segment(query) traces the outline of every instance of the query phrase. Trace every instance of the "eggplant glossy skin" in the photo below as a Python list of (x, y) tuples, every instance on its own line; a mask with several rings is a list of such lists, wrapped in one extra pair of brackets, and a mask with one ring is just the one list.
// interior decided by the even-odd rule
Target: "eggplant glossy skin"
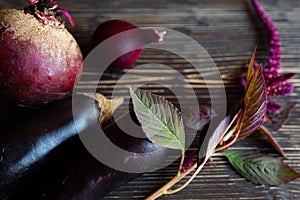
[[(11, 137), (1, 138), (1, 143), (2, 157), (0, 169), (0, 200), (17, 200), (21, 199), (42, 200), (98, 200), (115, 188), (141, 175), (142, 174), (124, 172), (112, 168), (102, 163), (93, 157), (87, 150), (80, 139), (79, 134), (83, 134), (99, 128), (96, 116), (93, 112), (98, 112), (97, 106), (95, 101), (88, 97), (78, 97), (79, 117), (76, 122), (76, 128), (75, 126), (72, 111), (72, 99), (66, 99), (59, 102), (55, 102), (44, 108), (36, 113), (25, 122), (17, 127), (7, 130), (4, 135), (10, 135)], [(115, 124), (104, 129), (105, 134), (111, 142), (128, 151), (141, 153), (159, 150), (161, 159), (165, 159), (165, 152), (167, 155), (167, 150), (152, 143), (147, 139), (143, 138), (136, 138), (125, 133)], [(146, 158), (145, 165), (153, 163), (153, 158)], [(95, 108), (91, 110), (90, 103), (95, 103)], [(82, 130), (78, 130), (78, 123)]]
[(7, 100), (0, 96), (0, 108), (1, 112), (0, 117), (0, 128), (3, 129), (11, 117), (13, 112), (14, 112), (15, 109)]
[[(117, 170), (107, 166), (96, 159), (84, 148), (82, 143), (77, 142), (77, 146), (70, 147), (73, 149), (81, 149), (78, 155), (78, 159), (74, 163), (69, 171), (63, 176), (61, 178), (60, 182), (43, 194), (43, 199), (52, 200), (97, 200), (117, 187), (143, 174), (139, 173), (130, 173)], [(143, 138), (136, 138), (125, 133), (115, 124), (103, 130), (112, 143), (130, 152), (144, 153), (158, 151), (160, 152), (156, 159), (164, 159), (168, 153), (168, 149), (159, 146), (152, 143), (147, 139)], [(153, 158), (149, 157), (143, 164), (150, 165), (153, 163)], [(140, 130), (142, 134), (142, 129), (140, 129)], [(68, 151), (72, 152), (73, 150)], [(75, 136), (79, 139), (79, 137)]]
[[(47, 165), (40, 163), (36, 170), (34, 174), (22, 182), (21, 184), (7, 200), (27, 199), (36, 200), (97, 200), (99, 199), (114, 189), (143, 174), (140, 173), (130, 173), (117, 170), (110, 167), (102, 163), (93, 157), (87, 150), (81, 141), (79, 136), (77, 135), (69, 139), (45, 157)], [(150, 152), (158, 150), (163, 154), (159, 155), (164, 158), (164, 154), (167, 150), (152, 143), (148, 139), (136, 138), (125, 133), (116, 125), (114, 124), (104, 130), (108, 138), (114, 143), (120, 147), (129, 151), (142, 153), (145, 152)], [(97, 125), (92, 125), (85, 131), (90, 131), (89, 129), (97, 128)], [(149, 158), (146, 164), (153, 162), (152, 158)]]
[[(92, 124), (97, 124), (97, 119), (91, 113), (99, 113), (96, 101), (89, 97), (78, 95), (54, 102), (39, 109), (23, 120), (23, 122), (13, 127), (1, 131), (0, 138), (0, 199), (15, 199), (13, 197), (19, 189), (24, 187), (26, 185), (32, 185), (32, 189), (35, 184), (41, 184), (38, 182), (34, 182), (42, 172), (48, 173), (42, 170), (49, 168), (56, 158), (50, 155), (57, 151), (57, 148), (75, 135), (87, 128)], [(72, 100), (80, 110), (80, 117), (76, 119), (76, 123), (81, 125), (75, 127), (72, 109)], [(95, 104), (95, 107), (90, 107), (91, 103)], [(78, 129), (79, 126), (81, 130)]]

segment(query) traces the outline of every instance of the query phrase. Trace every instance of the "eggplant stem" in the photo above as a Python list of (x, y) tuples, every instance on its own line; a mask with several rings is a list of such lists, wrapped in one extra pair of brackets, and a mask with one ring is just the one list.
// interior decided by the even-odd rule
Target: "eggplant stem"
[(112, 115), (117, 108), (124, 102), (124, 98), (121, 97), (112, 99), (110, 100), (100, 93), (78, 93), (89, 97), (90, 97), (94, 99), (98, 102), (98, 106), (100, 111), (100, 115), (98, 119), (99, 123), (103, 125), (104, 124), (108, 123), (110, 120)]

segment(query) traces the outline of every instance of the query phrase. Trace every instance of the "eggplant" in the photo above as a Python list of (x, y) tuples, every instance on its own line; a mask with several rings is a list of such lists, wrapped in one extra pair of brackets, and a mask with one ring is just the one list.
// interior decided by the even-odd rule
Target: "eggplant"
[[(0, 97), (0, 111), (1, 109), (0, 118), (0, 130), (4, 130), (6, 128), (19, 122), (22, 118), (35, 111), (35, 108), (31, 107), (21, 106), (17, 105), (2, 97)], [(3, 131), (0, 132), (0, 133), (1, 134)]]
[[(0, 138), (0, 199), (9, 199), (9, 197), (14, 195), (15, 191), (27, 182), (31, 177), (35, 177), (38, 172), (42, 167), (47, 165), (50, 160), (45, 159), (52, 151), (64, 142), (93, 124), (98, 123), (98, 119), (93, 116), (99, 115), (98, 103), (92, 98), (81, 95), (71, 97), (49, 104), (39, 109), (20, 123), (11, 128), (1, 131)], [(75, 121), (81, 126), (75, 126), (73, 117), (72, 104), (72, 99), (74, 104), (79, 109), (80, 115)], [(93, 104), (96, 106), (89, 106)]]
[[(121, 171), (100, 162), (89, 152), (81, 141), (80, 134), (90, 134), (99, 130), (99, 125), (97, 117), (99, 113), (98, 103), (92, 98), (84, 96), (79, 96), (73, 99), (78, 108), (76, 120), (73, 117), (72, 102), (71, 98), (52, 103), (37, 111), (25, 122), (14, 128), (6, 130), (1, 136), (0, 149), (1, 147), (0, 180), (0, 199), (11, 200), (17, 199), (56, 200), (86, 200), (99, 199), (115, 188), (143, 174), (141, 173), (133, 173)], [(154, 159), (163, 163), (169, 155), (169, 150), (161, 147), (152, 143), (147, 138), (139, 138), (125, 134), (115, 122), (104, 129), (105, 136), (115, 145), (130, 152), (139, 153), (151, 153), (142, 161), (141, 166), (152, 166)], [(134, 116), (134, 112), (130, 112), (118, 121), (124, 124), (128, 118)], [(140, 134), (144, 134), (141, 128), (139, 128)], [(2, 137), (4, 135), (8, 135), (11, 137)], [(126, 159), (136, 159), (131, 157)], [(95, 106), (91, 107), (92, 102)], [(77, 127), (81, 127), (79, 131)]]
[(3, 128), (7, 123), (9, 118), (10, 120), (12, 113), (14, 110), (14, 108), (7, 100), (0, 96), (0, 108), (1, 112), (0, 117), (0, 128), (3, 129)]
[[(72, 146), (70, 153), (75, 149), (81, 149), (77, 160), (72, 165), (71, 169), (63, 176), (61, 178), (60, 182), (43, 193), (43, 199), (52, 200), (63, 200), (67, 199), (78, 200), (97, 200), (99, 199), (114, 189), (143, 174), (141, 173), (131, 173), (115, 169), (99, 161), (92, 155), (88, 151), (79, 140), (79, 136), (76, 136), (77, 140), (77, 146)], [(111, 142), (121, 148), (129, 152), (140, 153), (153, 153), (153, 155), (149, 154), (143, 161), (137, 163), (141, 166), (147, 165), (149, 166), (153, 165), (154, 160), (163, 162), (169, 155), (170, 150), (151, 143), (147, 138), (139, 138), (131, 136), (125, 133), (115, 124), (104, 130), (105, 134), (110, 141)], [(127, 117), (119, 119), (119, 123), (125, 122), (126, 124)], [(136, 159), (129, 156), (124, 159)], [(116, 155), (110, 154), (112, 160)], [(143, 133), (142, 128), (140, 130), (142, 135)]]

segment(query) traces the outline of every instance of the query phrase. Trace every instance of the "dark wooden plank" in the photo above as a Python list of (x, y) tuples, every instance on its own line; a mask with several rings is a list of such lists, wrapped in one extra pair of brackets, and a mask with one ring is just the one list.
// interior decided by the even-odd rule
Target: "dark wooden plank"
[[(128, 0), (120, 1), (88, 0), (84, 1), (74, 0), (62, 0), (58, 2), (71, 13), (76, 23), (76, 27), (67, 26), (77, 39), (84, 54), (88, 54), (91, 35), (99, 23), (115, 18), (128, 20), (142, 27), (162, 27), (176, 30), (188, 35), (200, 43), (213, 59), (220, 71), (224, 80), (229, 105), (236, 103), (241, 96), (242, 90), (238, 83), (238, 78), (244, 71), (254, 46), (258, 45), (258, 58), (265, 62), (267, 56), (267, 38), (262, 26), (253, 14), (249, 1), (228, 0), (224, 1), (196, 0), (168, 0), (152, 1)], [(162, 197), (162, 199), (290, 199), (300, 199), (300, 180), (276, 187), (264, 186), (256, 186), (244, 180), (229, 166), (225, 158), (216, 156), (214, 164), (208, 164), (199, 175), (186, 189), (175, 195)], [(299, 65), (300, 39), (299, 33), (300, 29), (300, 1), (289, 0), (285, 1), (261, 0), (262, 3), (276, 24), (281, 35), (283, 51), (281, 72), (297, 72), (296, 76), (292, 80), (295, 86), (295, 93), (279, 100), (299, 101), (300, 89)], [(104, 199), (142, 199), (167, 181), (176, 173), (177, 162), (163, 169), (156, 172), (149, 173), (108, 194)], [(298, 104), (289, 122), (274, 136), (285, 151), (289, 159), (285, 161), (300, 172), (300, 138), (299, 131), (300, 107)], [(205, 84), (195, 72), (190, 70), (190, 66), (177, 56), (146, 51), (139, 60), (138, 64), (152, 63), (156, 62), (171, 66), (179, 70), (186, 76), (196, 89), (197, 96), (207, 102), (210, 98), (206, 93)], [(258, 148), (265, 152), (277, 155), (274, 150), (261, 135), (255, 134), (245, 141), (237, 144), (233, 148), (242, 149), (249, 149)], [(109, 96), (114, 88), (117, 79), (107, 75), (106, 80), (102, 80), (98, 90)], [(83, 77), (94, 81), (80, 81), (79, 86), (83, 91), (98, 83), (93, 71), (87, 70)], [(155, 69), (137, 71), (137, 79), (130, 84), (143, 83), (143, 75), (151, 75), (154, 82), (158, 75)], [(27, 4), (25, 0), (1, 1), (0, 8), (22, 7)], [(116, 89), (117, 93), (128, 98), (127, 83), (124, 82)], [(166, 95), (164, 89), (157, 87), (155, 91), (159, 94)], [(218, 88), (218, 83), (212, 83), (213, 87)], [(206, 61), (198, 59), (204, 66)], [(166, 70), (158, 73), (168, 73)], [(209, 70), (202, 76), (209, 74)], [(193, 48), (188, 50), (193, 53)]]

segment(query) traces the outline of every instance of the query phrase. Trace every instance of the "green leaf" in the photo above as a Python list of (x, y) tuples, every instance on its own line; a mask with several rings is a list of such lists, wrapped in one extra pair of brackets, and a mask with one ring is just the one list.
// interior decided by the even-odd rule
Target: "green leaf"
[(180, 111), (170, 102), (165, 98), (137, 88), (129, 87), (135, 112), (138, 119), (142, 126), (142, 128), (148, 138), (154, 143), (159, 145), (163, 147), (175, 149), (180, 149), (180, 150), (185, 148), (185, 134), (184, 129), (183, 122)]
[(229, 160), (233, 167), (243, 176), (248, 180), (256, 184), (269, 185), (278, 185), (283, 183), (287, 183), (296, 179), (300, 178), (300, 174), (298, 173), (289, 166), (279, 159), (271, 157), (261, 154), (256, 151), (240, 151), (234, 150), (224, 152), (224, 154)]
[(295, 102), (290, 102), (283, 105), (281, 105), (281, 109), (279, 113), (277, 114), (268, 114), (269, 117), (272, 121), (272, 123), (265, 123), (265, 126), (272, 132), (276, 132), (286, 123), (290, 116), (296, 104)]
[(240, 140), (248, 136), (258, 129), (262, 123), (262, 121), (266, 112), (266, 103), (267, 97), (266, 90), (266, 86), (262, 70), (261, 64), (255, 71), (251, 77), (247, 86), (246, 93), (243, 102), (243, 107), (241, 115), (237, 122), (237, 129), (239, 133), (238, 139)]

